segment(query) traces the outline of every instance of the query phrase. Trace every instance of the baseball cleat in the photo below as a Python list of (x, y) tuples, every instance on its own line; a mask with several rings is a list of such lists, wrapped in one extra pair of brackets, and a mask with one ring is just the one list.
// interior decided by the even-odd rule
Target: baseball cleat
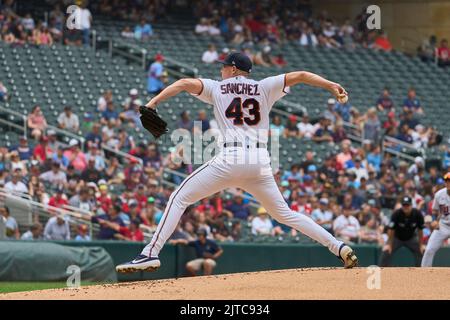
[(357, 266), (358, 264), (358, 260), (353, 250), (347, 245), (343, 243), (340, 247), (339, 250), (339, 257), (344, 263), (344, 268), (352, 268)]
[(116, 266), (116, 271), (120, 273), (130, 273), (142, 271), (146, 271), (153, 272), (157, 270), (160, 266), (160, 262), (159, 258), (155, 257), (149, 257), (145, 255), (140, 254), (133, 260)]

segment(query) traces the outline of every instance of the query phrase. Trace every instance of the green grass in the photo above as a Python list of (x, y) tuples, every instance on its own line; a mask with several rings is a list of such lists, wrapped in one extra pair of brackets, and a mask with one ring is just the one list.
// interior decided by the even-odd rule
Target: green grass
[[(17, 292), (26, 291), (40, 290), (49, 289), (63, 288), (67, 287), (66, 282), (0, 282), (0, 294), (3, 293)], [(100, 284), (100, 283), (85, 282), (81, 282), (81, 286)]]

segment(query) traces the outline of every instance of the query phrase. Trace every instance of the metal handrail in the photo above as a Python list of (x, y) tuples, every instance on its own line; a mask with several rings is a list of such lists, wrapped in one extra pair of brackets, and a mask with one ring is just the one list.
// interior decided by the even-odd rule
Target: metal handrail
[(136, 161), (143, 165), (143, 160), (140, 158), (134, 156), (125, 152), (118, 150), (102, 144), (101, 148), (109, 152), (114, 153), (119, 156), (127, 159), (130, 160)]
[(23, 126), (22, 127), (18, 125), (17, 124), (5, 119), (0, 119), (0, 122), (4, 123), (23, 131), (23, 136), (25, 137), (27, 134), (27, 116), (21, 113), (2, 107), (0, 107), (0, 111), (5, 112), (10, 114), (21, 118), (23, 122)]

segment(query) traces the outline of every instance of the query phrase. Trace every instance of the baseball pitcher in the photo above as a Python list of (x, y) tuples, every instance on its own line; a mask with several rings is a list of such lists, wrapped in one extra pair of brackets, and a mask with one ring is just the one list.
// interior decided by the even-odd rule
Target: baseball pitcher
[(432, 267), (433, 260), (434, 256), (437, 251), (442, 245), (444, 241), (450, 237), (450, 172), (445, 174), (444, 179), (446, 187), (436, 192), (434, 198), (432, 206), (432, 211), (434, 215), (438, 215), (439, 223), (439, 229), (433, 231), (428, 241), (427, 246), (422, 260), (421, 267)]
[(274, 219), (301, 232), (325, 246), (335, 255), (343, 261), (345, 268), (351, 268), (357, 265), (357, 258), (352, 249), (334, 237), (310, 218), (306, 216), (290, 210), (278, 188), (270, 164), (270, 156), (267, 148), (269, 125), (269, 113), (274, 103), (287, 94), (292, 86), (302, 83), (326, 89), (343, 102), (347, 100), (347, 92), (338, 84), (327, 80), (315, 74), (303, 71), (292, 72), (266, 78), (260, 81), (256, 81), (249, 78), (253, 63), (245, 54), (231, 53), (224, 61), (219, 61), (222, 65), (221, 71), (222, 81), (216, 81), (208, 79), (181, 79), (166, 88), (159, 94), (151, 99), (145, 107), (155, 109), (159, 103), (182, 92), (186, 91), (204, 102), (214, 106), (214, 114), (223, 138), (223, 146), (216, 156), (201, 166), (185, 179), (170, 197), (163, 216), (151, 241), (134, 260), (117, 266), (116, 271), (123, 272), (154, 271), (160, 267), (159, 252), (176, 227), (183, 213), (188, 206), (202, 199), (229, 187), (237, 187), (245, 190), (255, 197)]

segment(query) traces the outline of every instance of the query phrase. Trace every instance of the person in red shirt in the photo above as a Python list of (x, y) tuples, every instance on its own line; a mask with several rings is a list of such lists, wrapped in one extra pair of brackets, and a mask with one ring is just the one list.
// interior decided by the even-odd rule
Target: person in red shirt
[(436, 49), (436, 54), (438, 61), (438, 65), (441, 67), (445, 67), (443, 68), (450, 66), (450, 50), (448, 47), (448, 43), (447, 39), (442, 39), (441, 42), (440, 47)]
[(225, 59), (228, 55), (230, 51), (229, 48), (224, 48), (222, 51), (222, 52), (219, 56), (218, 60), (223, 61), (221, 60), (225, 60)]
[(33, 153), (34, 158), (40, 162), (40, 163), (44, 163), (46, 159), (52, 155), (52, 151), (50, 147), (48, 145), (48, 137), (44, 136), (42, 136), (40, 140), (40, 143), (35, 146)]
[(136, 189), (135, 196), (134, 194), (134, 199), (136, 199), (138, 203), (138, 206), (141, 208), (145, 207), (147, 203), (147, 198), (145, 191), (145, 187), (143, 184), (139, 184)]
[(389, 40), (386, 35), (382, 32), (376, 39), (375, 42), (374, 47), (385, 51), (390, 51), (392, 50), (392, 46)]
[(383, 123), (383, 127), (385, 130), (385, 134), (388, 135), (393, 136), (395, 135), (395, 131), (399, 124), (399, 123), (395, 118), (395, 113), (392, 111), (391, 110), (388, 114), (388, 119)]
[(129, 227), (124, 226), (120, 227), (119, 225), (119, 232), (124, 238), (124, 240), (140, 242), (144, 242), (144, 236), (142, 231), (140, 230), (138, 221), (132, 220), (130, 223)]
[(274, 64), (275, 65), (279, 67), (285, 67), (287, 64), (287, 62), (284, 58), (282, 54), (278, 54), (275, 58), (272, 59), (274, 60), (272, 60)]
[(56, 191), (56, 194), (49, 199), (48, 205), (58, 208), (63, 208), (69, 204), (63, 193), (63, 187), (61, 186), (59, 186)]

